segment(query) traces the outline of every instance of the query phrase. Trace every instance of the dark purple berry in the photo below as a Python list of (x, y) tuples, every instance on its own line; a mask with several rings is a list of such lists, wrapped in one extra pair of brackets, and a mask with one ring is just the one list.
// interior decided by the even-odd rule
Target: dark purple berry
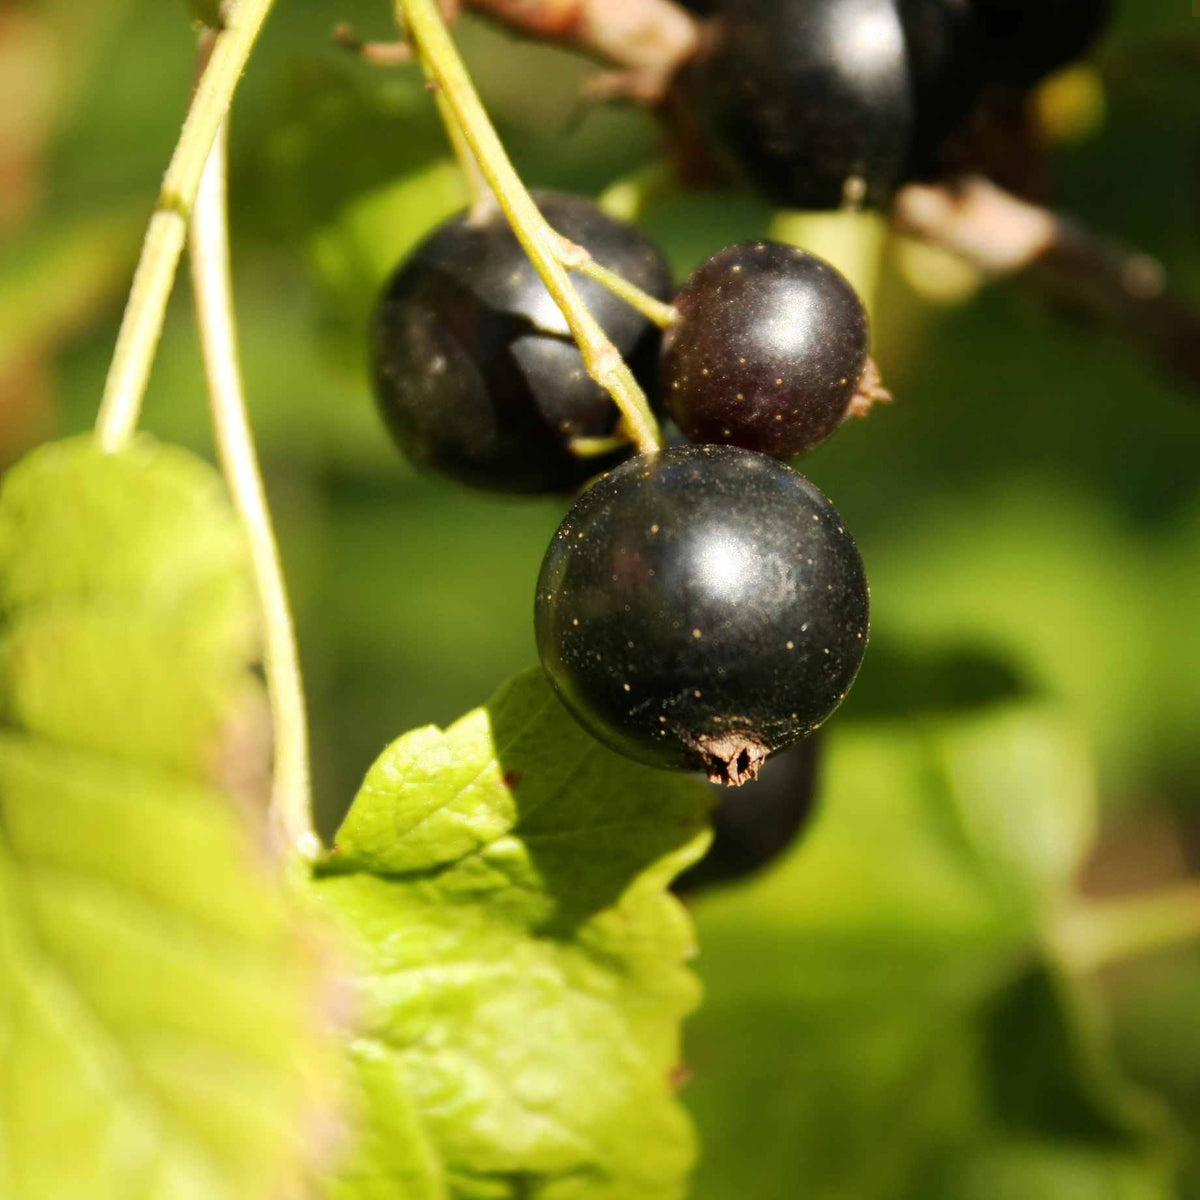
[(985, 82), (982, 46), (971, 0), (899, 0), (899, 12), (904, 26), (916, 118), (904, 178), (937, 177), (943, 168), (943, 150), (948, 138), (965, 126), (981, 94)]
[[(510, 492), (564, 491), (574, 488), (607, 464), (570, 453), (570, 439), (612, 435), (620, 414), (607, 394), (589, 378), (562, 315), (497, 207), (478, 220), (462, 214), (444, 223), (411, 254), (386, 285), (374, 324), (371, 355), (376, 398), (394, 439), (413, 462), (475, 486)], [(670, 298), (671, 280), (664, 258), (637, 230), (607, 216), (590, 199), (542, 192), (534, 196), (551, 225), (602, 263), (659, 298)], [(641, 380), (652, 381), (660, 334), (650, 322), (594, 281), (578, 275), (573, 279), (585, 303)]]
[(694, 92), (718, 140), (771, 202), (792, 208), (831, 209), (847, 204), (883, 205), (902, 176), (913, 135), (914, 101), (903, 24), (893, 0), (722, 0), (716, 6), (716, 44), (694, 74)]
[(800, 744), (769, 759), (758, 778), (732, 793), (720, 787), (712, 816), (713, 839), (704, 857), (676, 879), (672, 889), (681, 895), (690, 895), (710, 887), (737, 881), (758, 872), (789, 850), (809, 823), (814, 810), (821, 734), (816, 734)]
[(738, 784), (753, 777), (768, 754), (807, 736), (833, 713), (849, 689), (862, 660), (868, 635), (868, 589), (858, 549), (833, 506), (808, 480), (775, 459), (731, 446), (680, 446), (630, 460), (594, 483), (571, 508), (547, 550), (538, 583), (535, 627), (541, 661), (556, 691), (581, 724), (613, 749), (657, 767), (705, 771), (716, 781)]
[(979, 32), (970, 0), (713, 0), (709, 44), (690, 73), (682, 77), (715, 140), (771, 202), (788, 207), (810, 209), (885, 205), (897, 186), (912, 178), (938, 173), (945, 141), (965, 124), (985, 82)]
[(690, 276), (673, 302), (681, 317), (663, 341), (661, 380), (666, 405), (682, 432), (694, 442), (731, 444), (777, 456), (790, 456), (808, 451), (837, 428), (858, 390), (868, 362), (868, 320), (864, 307), (848, 281), (828, 263), (796, 247), (761, 241), (732, 245), (709, 259)]

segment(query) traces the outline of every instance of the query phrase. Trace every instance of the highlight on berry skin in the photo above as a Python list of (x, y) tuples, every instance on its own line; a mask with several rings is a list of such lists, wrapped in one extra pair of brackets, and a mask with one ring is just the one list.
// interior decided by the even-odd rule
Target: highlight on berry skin
[(866, 310), (849, 282), (831, 264), (795, 246), (761, 240), (732, 245), (705, 261), (688, 279), (673, 301), (679, 317), (663, 340), (661, 367), (664, 402), (683, 434), (693, 442), (730, 444), (784, 458), (806, 453), (834, 432), (851, 411), (886, 397), (868, 356), (869, 328)]
[[(627, 445), (600, 459), (573, 453), (574, 440), (612, 438), (620, 415), (608, 394), (589, 377), (563, 316), (497, 205), (482, 214), (459, 214), (440, 225), (401, 263), (382, 291), (371, 335), (370, 359), (377, 405), (395, 442), (414, 465), (481, 489), (511, 493), (568, 492), (632, 451)], [(542, 191), (533, 196), (552, 227), (607, 267), (659, 300), (669, 299), (673, 283), (662, 254), (635, 228), (608, 216), (589, 198)], [(573, 280), (584, 302), (644, 388), (653, 395), (660, 329), (593, 279), (578, 276)]]
[(656, 767), (706, 772), (712, 781), (737, 786), (754, 778), (769, 755), (810, 735), (833, 713), (849, 691), (867, 648), (869, 599), (866, 577), (854, 539), (828, 499), (804, 477), (771, 457), (734, 446), (680, 446), (630, 460), (593, 483), (568, 512), (546, 552), (536, 590), (535, 629), (540, 659), (560, 699), (585, 728), (616, 751)]

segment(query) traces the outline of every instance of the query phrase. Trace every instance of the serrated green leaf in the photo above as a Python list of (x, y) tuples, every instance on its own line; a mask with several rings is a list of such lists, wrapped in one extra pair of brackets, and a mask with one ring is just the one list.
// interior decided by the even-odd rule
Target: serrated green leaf
[(120, 455), (103, 456), (90, 438), (44, 447), (10, 472), (0, 492), (0, 697), (0, 1055), (0, 1194), (33, 1200), (74, 1196), (211, 1200), (297, 1191), (333, 1124), (338, 1079), (332, 1031), (320, 1011), (319, 944), (290, 904), (251, 808), (231, 801), (229, 785), (254, 779), (266, 749), (257, 720), (264, 702), (251, 671), (258, 636), (245, 547), (215, 471), (187, 454), (142, 441)]
[[(710, 896), (696, 907), (707, 1001), (689, 1028), (686, 1060), (694, 1078), (689, 1092), (706, 1155), (696, 1183), (698, 1200), (746, 1193), (760, 1200), (886, 1200), (960, 1197), (944, 1178), (963, 1179), (994, 1154), (1008, 1163), (1021, 1146), (1053, 1177), (1086, 1158), (1085, 1178), (1162, 1179), (1163, 1115), (1117, 1073), (1105, 1038), (1088, 1020), (1086, 996), (1049, 961), (1046, 936), (1091, 841), (1096, 802), (1091, 760), (1073, 725), (1050, 707), (995, 707), (972, 717), (841, 727), (830, 734), (818, 819), (799, 849), (776, 870), (743, 889)], [(1058, 1192), (1031, 1187), (1023, 1196), (1060, 1200)]]
[[(418, 729), (393, 744), (373, 767), (337, 838), (336, 850), (317, 886), (319, 894), (358, 931), (364, 945), (367, 1025), (354, 1049), (375, 1124), (339, 1196), (540, 1197), (546, 1200), (665, 1200), (683, 1195), (693, 1153), (691, 1130), (673, 1095), (680, 1020), (697, 1002), (696, 984), (682, 963), (692, 949), (691, 925), (665, 885), (703, 850), (708, 793), (703, 783), (640, 767), (599, 747), (567, 714), (538, 670), (519, 677), (493, 699), (446, 730)], [(383, 1132), (398, 1094), (411, 1097), (422, 1137), (407, 1137), (399, 1150)], [(406, 1176), (415, 1144), (433, 1149), (418, 1185)]]

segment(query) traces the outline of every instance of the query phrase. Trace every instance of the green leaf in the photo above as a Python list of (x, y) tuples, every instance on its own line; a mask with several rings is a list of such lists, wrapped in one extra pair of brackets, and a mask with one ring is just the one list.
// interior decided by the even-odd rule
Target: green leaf
[[(1026, 1154), (1050, 1175), (1069, 1175), (1083, 1161), (1093, 1182), (1107, 1170), (1113, 1198), (1161, 1194), (1117, 1189), (1116, 1179), (1162, 1180), (1165, 1133), (1163, 1113), (1119, 1075), (1086, 993), (1050, 957), (1048, 934), (1092, 837), (1096, 803), (1090, 755), (1073, 727), (1050, 707), (1024, 705), (992, 707), (973, 717), (840, 727), (830, 735), (819, 818), (805, 841), (779, 868), (742, 889), (715, 894), (696, 908), (707, 1002), (689, 1027), (687, 1064), (694, 1077), (688, 1093), (706, 1153), (696, 1192), (699, 1200), (742, 1194), (773, 1200), (804, 1194), (806, 1200), (988, 1197), (973, 1181), (987, 1159), (1014, 1173)], [(1060, 1200), (1060, 1192), (1031, 1185), (994, 1194)]]
[[(316, 886), (320, 895), (357, 930), (363, 945), (366, 1025), (353, 1049), (373, 1126), (338, 1195), (360, 1197), (541, 1197), (548, 1200), (682, 1197), (693, 1154), (691, 1130), (673, 1095), (681, 1017), (697, 1003), (697, 985), (682, 963), (693, 947), (691, 924), (665, 885), (702, 851), (708, 794), (704, 783), (640, 767), (605, 750), (575, 725), (538, 670), (521, 676), (447, 730), (419, 728), (394, 743), (372, 768), (338, 836), (335, 850)], [(399, 1098), (410, 1097), (416, 1124), (404, 1113), (399, 1146), (389, 1130)]]
[(320, 940), (299, 917), (267, 852), (260, 807), (250, 804), (264, 775), (263, 698), (251, 670), (258, 638), (245, 547), (215, 471), (189, 455), (142, 440), (120, 455), (103, 456), (90, 438), (43, 447), (9, 473), (0, 494), (0, 1047), (5, 1060), (0, 1095), (0, 1194), (25, 1197), (185, 1197), (204, 1200), (297, 1190), (332, 1130), (338, 1075), (335, 1043), (321, 1005)]

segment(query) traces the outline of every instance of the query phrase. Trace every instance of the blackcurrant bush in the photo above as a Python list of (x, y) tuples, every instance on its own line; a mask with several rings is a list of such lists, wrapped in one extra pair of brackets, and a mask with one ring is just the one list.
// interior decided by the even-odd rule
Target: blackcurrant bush
[(915, 113), (903, 25), (894, 0), (722, 0), (716, 5), (717, 35), (714, 47), (694, 73), (694, 93), (718, 140), (772, 203), (795, 208), (835, 209), (846, 203), (882, 205), (900, 179), (908, 154)]
[(665, 403), (682, 432), (694, 442), (731, 444), (777, 456), (797, 455), (813, 447), (837, 428), (858, 390), (868, 362), (868, 317), (850, 283), (828, 263), (795, 247), (765, 241), (736, 244), (711, 257), (691, 275), (673, 301), (680, 317), (663, 341), (662, 380)]
[(540, 572), (535, 605), (536, 638), (543, 667), (566, 707), (600, 740), (629, 757), (664, 768), (703, 770), (716, 782), (739, 784), (753, 777), (768, 754), (805, 737), (829, 717), (848, 691), (863, 657), (868, 634), (868, 589), (858, 549), (833, 506), (809, 481), (774, 458), (729, 446), (682, 446), (631, 459), (597, 481), (576, 501), (553, 538)]
[(809, 823), (815, 804), (820, 737), (819, 732), (793, 748), (772, 757), (764, 766), (759, 777), (734, 793), (716, 787), (720, 794), (712, 813), (713, 839), (704, 857), (677, 878), (672, 888), (680, 895), (691, 895), (710, 887), (733, 882), (759, 871), (789, 850)]
[(1083, 55), (1102, 31), (1111, 13), (1112, 0), (971, 0), (993, 76), (1021, 84), (1032, 83)]
[[(612, 434), (620, 414), (607, 394), (590, 379), (563, 317), (513, 233), (498, 206), (482, 217), (461, 215), (446, 221), (409, 256), (385, 286), (374, 323), (370, 356), (377, 402), (394, 439), (413, 462), (475, 486), (510, 492), (568, 491), (608, 464), (570, 453), (569, 441), (576, 437), (602, 437)], [(534, 197), (550, 224), (562, 235), (587, 249), (597, 260), (660, 299), (670, 298), (671, 280), (664, 258), (637, 230), (607, 216), (590, 199), (541, 192)], [(583, 300), (640, 380), (653, 383), (660, 336), (656, 327), (606, 289), (584, 276), (573, 279)]]

